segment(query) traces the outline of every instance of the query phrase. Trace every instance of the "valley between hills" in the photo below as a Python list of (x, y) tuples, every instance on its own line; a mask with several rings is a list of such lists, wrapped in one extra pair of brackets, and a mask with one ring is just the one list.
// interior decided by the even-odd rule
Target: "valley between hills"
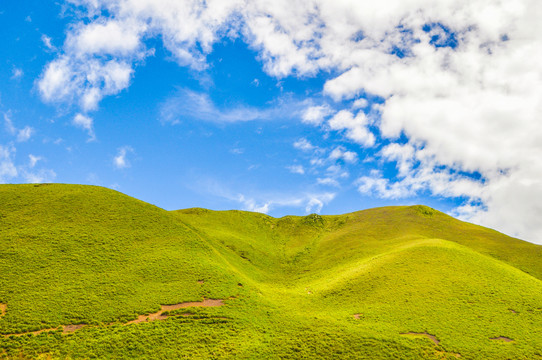
[(423, 205), (374, 208), (341, 215), (318, 215), (274, 217), (245, 211), (215, 211), (198, 208), (168, 211), (110, 189), (93, 186), (56, 184), (0, 185), (0, 358), (5, 359), (135, 359), (331, 359), (542, 359), (542, 247), (480, 226), (463, 222)]

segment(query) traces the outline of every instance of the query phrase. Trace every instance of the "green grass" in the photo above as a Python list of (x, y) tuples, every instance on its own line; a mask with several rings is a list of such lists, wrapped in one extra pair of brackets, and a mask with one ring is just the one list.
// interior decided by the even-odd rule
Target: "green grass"
[[(509, 237), (492, 230), (460, 221), (424, 206), (378, 208), (342, 215), (273, 218), (262, 214), (238, 211), (212, 211), (198, 208), (169, 212), (112, 190), (89, 186), (52, 184), (46, 185), (0, 185), (0, 302), (8, 305), (0, 324), (0, 358), (157, 358), (259, 358), (452, 359), (459, 353), (462, 359), (542, 359), (542, 247)], [(167, 320), (127, 325), (123, 324), (139, 315), (157, 312), (161, 305), (200, 300), (204, 298), (225, 299), (224, 307), (173, 310)], [(59, 330), (33, 335), (9, 335), (70, 324), (88, 324), (70, 335)], [(437, 345), (424, 336), (403, 336), (408, 332), (433, 334), (441, 342)], [(490, 339), (501, 336), (512, 338), (513, 343)]]

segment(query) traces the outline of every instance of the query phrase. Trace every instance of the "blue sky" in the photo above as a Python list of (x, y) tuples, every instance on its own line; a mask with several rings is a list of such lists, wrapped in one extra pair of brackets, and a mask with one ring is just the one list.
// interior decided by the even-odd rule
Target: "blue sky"
[[(347, 1), (334, 5), (318, 0), (297, 4), (279, 1), (147, 1), (73, 0), (53, 2), (33, 1), (0, 3), (0, 31), (3, 42), (0, 53), (0, 183), (45, 182), (93, 184), (109, 187), (166, 209), (194, 207), (259, 211), (275, 216), (312, 213), (337, 214), (378, 206), (420, 203), (534, 242), (542, 242), (541, 209), (534, 199), (540, 199), (542, 166), (531, 160), (542, 154), (542, 140), (540, 96), (540, 64), (521, 60), (540, 53), (535, 17), (523, 8), (510, 9), (497, 2), (443, 2), (437, 7), (421, 1), (415, 6), (392, 1), (396, 6)], [(475, 6), (485, 7), (499, 16), (484, 18)]]

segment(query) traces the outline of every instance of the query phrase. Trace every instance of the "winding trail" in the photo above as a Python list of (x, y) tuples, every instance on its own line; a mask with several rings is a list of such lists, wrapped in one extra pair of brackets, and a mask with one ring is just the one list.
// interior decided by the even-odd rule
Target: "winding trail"
[[(170, 317), (180, 316), (178, 315), (165, 315), (164, 312), (178, 310), (178, 309), (196, 307), (216, 307), (224, 305), (224, 300), (220, 299), (204, 299), (203, 301), (197, 302), (186, 302), (170, 305), (161, 305), (161, 309), (157, 312), (146, 315), (139, 315), (137, 319), (129, 321), (122, 324), (125, 325), (160, 320), (164, 320)], [(20, 333), (6, 334), (2, 336), (5, 338), (12, 336), (37, 335), (46, 332), (61, 330), (63, 334), (69, 334), (88, 326), (87, 324), (72, 324), (70, 325), (62, 325), (58, 327)], [(4, 315), (7, 309), (7, 305), (0, 303), (0, 310), (1, 312), (0, 317)], [(187, 316), (190, 314), (181, 314), (181, 316)], [(110, 323), (108, 326), (113, 325), (117, 323)]]

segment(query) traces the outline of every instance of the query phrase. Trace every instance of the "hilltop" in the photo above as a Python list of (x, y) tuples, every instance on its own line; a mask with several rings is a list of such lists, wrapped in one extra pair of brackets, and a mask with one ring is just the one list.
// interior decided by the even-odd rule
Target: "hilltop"
[(479, 226), (460, 221), (426, 206), (385, 207), (332, 216), (309, 215), (274, 218), (263, 214), (240, 211), (213, 211), (199, 208), (167, 211), (109, 189), (92, 186), (52, 184), (0, 185), (0, 358), (250, 358), (457, 359), (542, 359), (542, 247)]

